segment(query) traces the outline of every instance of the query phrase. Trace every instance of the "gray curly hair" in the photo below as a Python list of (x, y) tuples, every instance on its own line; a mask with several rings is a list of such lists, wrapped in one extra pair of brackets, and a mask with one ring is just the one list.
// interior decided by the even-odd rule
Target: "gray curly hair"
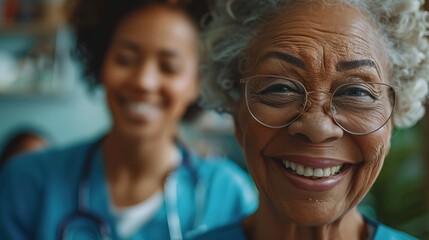
[[(324, 0), (326, 2), (343, 2), (351, 5), (366, 13), (374, 19), (384, 39), (390, 61), (390, 69), (394, 84), (401, 88), (398, 97), (394, 117), (394, 122), (397, 127), (410, 127), (423, 117), (425, 111), (424, 102), (428, 99), (429, 71), (429, 43), (428, 39), (429, 17), (428, 12), (421, 10), (425, 0), (338, 0), (334, 1)], [(297, 2), (297, 0), (217, 0), (212, 10), (212, 19), (203, 35), (203, 42), (206, 54), (202, 67), (202, 89), (201, 104), (207, 108), (222, 112), (233, 113), (235, 104), (240, 97), (239, 84), (239, 79), (241, 75), (240, 64), (244, 51), (252, 39), (256, 35), (259, 28), (278, 7)], [(299, 0), (303, 2), (310, 2), (315, 0)]]

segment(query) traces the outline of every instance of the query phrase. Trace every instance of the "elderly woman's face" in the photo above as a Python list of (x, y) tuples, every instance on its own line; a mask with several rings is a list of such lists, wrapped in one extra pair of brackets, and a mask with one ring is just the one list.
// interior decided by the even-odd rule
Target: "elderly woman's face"
[[(315, 93), (311, 98), (312, 103), (297, 120), (284, 128), (268, 128), (257, 122), (248, 111), (243, 93), (235, 117), (237, 138), (244, 149), (249, 168), (261, 195), (261, 203), (284, 218), (301, 225), (318, 225), (330, 223), (342, 216), (355, 206), (365, 195), (375, 180), (383, 164), (383, 160), (390, 146), (391, 122), (372, 133), (359, 136), (348, 133), (338, 126), (327, 112), (325, 106), (329, 101), (329, 94)], [(256, 75), (272, 75), (288, 77), (302, 83), (308, 91), (316, 91), (331, 92), (341, 85), (350, 82), (388, 83), (386, 55), (378, 33), (366, 16), (358, 10), (347, 5), (326, 5), (316, 2), (304, 6), (300, 5), (276, 15), (265, 26), (247, 50), (249, 70), (244, 77), (250, 77)], [(351, 94), (360, 94), (360, 91), (351, 90)]]

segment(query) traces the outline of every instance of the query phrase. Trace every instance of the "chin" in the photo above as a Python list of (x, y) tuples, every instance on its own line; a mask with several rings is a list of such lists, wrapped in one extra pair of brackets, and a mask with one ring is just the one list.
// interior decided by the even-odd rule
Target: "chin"
[(159, 135), (160, 131), (156, 127), (152, 126), (132, 126), (128, 125), (126, 126), (122, 125), (122, 126), (116, 128), (116, 132), (119, 132), (121, 136), (128, 139), (137, 141), (150, 138), (154, 138)]
[(299, 226), (306, 227), (313, 227), (326, 225), (330, 224), (334, 222), (339, 219), (337, 217), (333, 217), (331, 213), (330, 215), (324, 216), (317, 216), (305, 217), (299, 216), (301, 217), (292, 218), (291, 221), (295, 224)]
[(286, 207), (283, 212), (284, 218), (288, 219), (292, 223), (304, 227), (310, 227), (321, 226), (325, 225), (330, 224), (340, 219), (346, 212), (338, 208), (339, 204), (332, 206), (318, 202), (310, 202), (312, 203), (302, 204), (302, 206)]

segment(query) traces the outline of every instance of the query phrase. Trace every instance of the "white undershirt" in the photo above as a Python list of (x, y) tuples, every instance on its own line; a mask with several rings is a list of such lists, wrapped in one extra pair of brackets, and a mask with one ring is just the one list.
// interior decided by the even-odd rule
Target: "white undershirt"
[(126, 239), (131, 237), (134, 233), (151, 219), (156, 213), (160, 207), (163, 201), (163, 196), (162, 191), (159, 191), (145, 201), (133, 206), (119, 209), (113, 206), (113, 210), (116, 222), (117, 229), (120, 239)]
[[(112, 205), (111, 208), (113, 211), (116, 223), (117, 229), (118, 234), (120, 239), (128, 239), (135, 233), (153, 217), (162, 205), (164, 199), (164, 195), (161, 189), (149, 198), (142, 202), (132, 206), (123, 208), (118, 208)], [(172, 161), (175, 166), (178, 166), (182, 161), (182, 156), (179, 149), (175, 147), (175, 151), (173, 151)]]

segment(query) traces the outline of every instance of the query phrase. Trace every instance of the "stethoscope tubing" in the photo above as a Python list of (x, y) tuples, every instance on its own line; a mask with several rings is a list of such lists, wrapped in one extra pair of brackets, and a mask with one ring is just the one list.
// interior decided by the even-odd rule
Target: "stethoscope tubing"
[[(91, 168), (91, 164), (95, 158), (95, 153), (101, 143), (102, 139), (100, 139), (90, 147), (85, 157), (84, 163), (78, 185), (77, 196), (77, 210), (67, 216), (61, 221), (58, 234), (58, 240), (64, 239), (64, 235), (68, 225), (76, 218), (82, 217), (96, 223), (99, 228), (102, 239), (111, 239), (109, 228), (107, 224), (99, 217), (91, 213), (85, 206), (85, 202), (89, 197), (88, 187), (89, 183), (89, 177)], [(163, 193), (166, 210), (168, 227), (171, 240), (183, 240), (183, 235), (181, 229), (181, 225), (177, 203), (177, 190), (178, 182), (176, 174), (173, 172), (168, 175), (164, 183), (164, 189)], [(191, 159), (190, 153), (183, 144), (177, 143), (178, 146), (181, 151), (183, 156), (181, 164), (187, 167), (190, 171), (195, 184), (195, 194), (196, 208), (194, 226), (195, 228), (202, 220), (202, 212), (204, 200), (204, 187), (199, 178), (195, 169), (192, 167), (190, 157)]]

